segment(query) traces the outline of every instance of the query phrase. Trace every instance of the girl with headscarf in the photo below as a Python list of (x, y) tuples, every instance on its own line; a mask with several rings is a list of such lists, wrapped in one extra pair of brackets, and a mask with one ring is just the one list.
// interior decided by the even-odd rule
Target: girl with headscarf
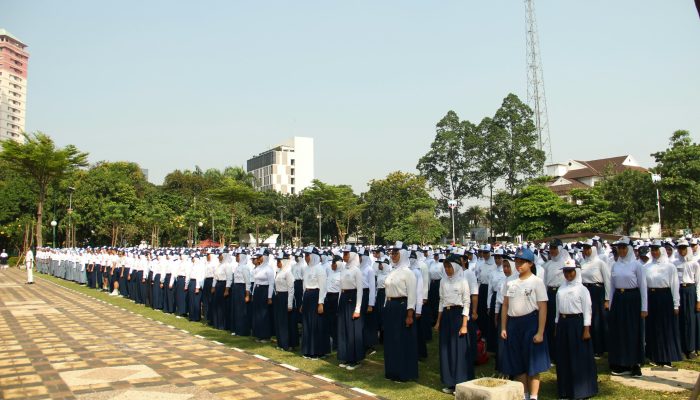
[(293, 311), (294, 295), (294, 277), (291, 271), (291, 263), (290, 256), (281, 251), (276, 257), (277, 267), (277, 272), (275, 278), (275, 291), (273, 314), (277, 340), (277, 348), (287, 351), (298, 346), (298, 334), (296, 329), (296, 325), (291, 323), (291, 316)]
[(343, 250), (343, 260), (345, 264), (340, 275), (340, 287), (341, 291), (338, 306), (337, 322), (338, 330), (338, 348), (337, 357), (340, 362), (340, 367), (350, 370), (356, 369), (365, 356), (365, 347), (363, 341), (363, 325), (364, 319), (361, 313), (363, 305), (363, 294), (362, 273), (359, 268), (360, 262), (357, 248), (348, 244)]
[(304, 252), (307, 266), (303, 275), (303, 286), (304, 290), (302, 310), (303, 325), (301, 351), (303, 356), (308, 359), (316, 359), (326, 356), (330, 351), (330, 345), (326, 331), (324, 321), (324, 304), (326, 293), (326, 271), (321, 262), (321, 257), (319, 249), (312, 247), (307, 247)]
[(674, 263), (679, 276), (680, 286), (680, 295), (679, 320), (681, 339), (681, 347), (687, 358), (690, 359), (697, 357), (697, 352), (700, 347), (700, 281), (700, 266), (697, 262), (693, 261), (693, 254), (689, 247), (687, 240), (683, 239), (677, 243), (677, 257)]
[(189, 268), (186, 280), (187, 284), (186, 288), (188, 296), (188, 319), (191, 321), (197, 322), (201, 320), (202, 312), (202, 290), (204, 282), (206, 265), (205, 264), (206, 260), (202, 257), (192, 256), (192, 262), (188, 264)]
[(647, 317), (647, 286), (644, 269), (639, 261), (635, 259), (631, 240), (627, 237), (622, 237), (616, 244), (618, 260), (612, 265), (610, 287), (611, 297), (609, 319), (610, 343), (608, 358), (612, 375), (627, 375), (631, 374), (635, 377), (641, 377), (641, 365), (644, 361), (643, 319)]
[(465, 382), (474, 378), (473, 369), (471, 362), (473, 358), (469, 353), (470, 348), (468, 330), (468, 323), (470, 311), (471, 294), (468, 283), (460, 275), (461, 266), (458, 255), (452, 255), (443, 262), (445, 276), (440, 280), (439, 295), (440, 299), (438, 309), (436, 328), (439, 333), (439, 352), (441, 381), (443, 385), (443, 392), (450, 394), (454, 393), (455, 386), (460, 383)]
[(363, 322), (363, 343), (366, 349), (366, 353), (369, 355), (376, 353), (374, 347), (378, 340), (377, 322), (375, 309), (376, 301), (376, 285), (375, 272), (372, 266), (372, 261), (369, 255), (369, 249), (367, 248), (358, 253), (360, 261), (359, 269), (362, 274), (362, 306), (361, 311)]
[(261, 248), (256, 255), (253, 262), (255, 266), (252, 272), (254, 285), (253, 290), (253, 308), (252, 333), (260, 343), (267, 343), (273, 333), (271, 310), (273, 301), (275, 274), (269, 263), (267, 250)]
[(656, 240), (650, 246), (651, 259), (649, 263), (644, 266), (648, 290), (648, 305), (649, 313), (645, 322), (646, 356), (655, 364), (670, 367), (672, 362), (682, 360), (678, 319), (680, 302), (678, 275), (674, 264), (670, 263), (660, 241)]
[(427, 357), (427, 346), (422, 317), (422, 308), (424, 303), (423, 294), (423, 276), (418, 259), (418, 250), (411, 250), (409, 257), (409, 265), (416, 278), (416, 294), (415, 317), (418, 356), (420, 360), (425, 360)]
[(592, 303), (591, 338), (595, 356), (599, 357), (606, 351), (607, 327), (605, 305), (609, 300), (610, 276), (610, 271), (607, 263), (599, 257), (599, 250), (593, 240), (590, 239), (582, 244), (583, 249), (582, 253), (583, 257), (580, 273), (583, 285), (587, 288), (590, 294)]
[(239, 249), (236, 256), (237, 262), (233, 271), (233, 304), (230, 317), (231, 323), (232, 335), (237, 336), (249, 336), (251, 328), (251, 318), (249, 304), (250, 304), (251, 272), (249, 257), (245, 250)]
[[(555, 321), (556, 313), (556, 306), (555, 301), (558, 288), (566, 281), (564, 277), (562, 268), (566, 261), (572, 258), (560, 239), (553, 239), (549, 246), (550, 259), (542, 266), (543, 274), (541, 276), (547, 289), (547, 297), (552, 301), (548, 301), (547, 320), (546, 328), (549, 351), (552, 363), (556, 363), (556, 353), (555, 336), (554, 332), (556, 327)], [(576, 279), (579, 283), (581, 279), (579, 275)]]
[(377, 330), (379, 335), (378, 343), (383, 344), (384, 332), (383, 316), (386, 297), (385, 286), (385, 282), (386, 278), (391, 271), (390, 260), (385, 256), (383, 248), (379, 247), (374, 250), (375, 260), (373, 267), (376, 279), (376, 290), (377, 292), (375, 306), (373, 313), (375, 314)]
[(384, 312), (384, 327), (385, 377), (391, 380), (403, 382), (418, 379), (418, 360), (416, 328), (414, 317), (417, 295), (416, 276), (409, 268), (409, 249), (401, 242), (397, 242), (391, 252), (392, 270), (386, 278), (385, 282), (386, 300)]
[(218, 257), (218, 264), (212, 272), (211, 303), (212, 326), (217, 329), (226, 329), (227, 315), (230, 312), (228, 299), (230, 295), (229, 287), (233, 279), (232, 270), (232, 258), (229, 252), (226, 251)]
[(343, 270), (343, 258), (339, 255), (334, 255), (329, 266), (326, 269), (326, 294), (324, 302), (324, 312), (323, 314), (325, 341), (330, 340), (330, 348), (333, 352), (338, 349), (338, 313), (339, 299), (341, 288), (341, 273)]

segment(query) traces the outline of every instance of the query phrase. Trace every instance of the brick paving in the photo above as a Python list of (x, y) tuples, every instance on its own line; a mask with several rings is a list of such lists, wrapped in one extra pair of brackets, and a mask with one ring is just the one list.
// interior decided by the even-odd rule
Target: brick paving
[(333, 400), (369, 398), (348, 388), (301, 373), (169, 327), (54, 284), (35, 275), (36, 285), (25, 285), (26, 272), (15, 269), (0, 271), (0, 399), (157, 399), (180, 400), (215, 399), (268, 399)]

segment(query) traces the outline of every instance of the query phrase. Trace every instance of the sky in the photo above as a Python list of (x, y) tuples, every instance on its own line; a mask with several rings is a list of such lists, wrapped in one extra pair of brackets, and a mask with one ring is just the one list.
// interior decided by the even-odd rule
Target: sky
[[(90, 154), (90, 161), (134, 161), (149, 170), (149, 181), (160, 185), (165, 175), (175, 169), (214, 168), (245, 164), (245, 160), (295, 135), (315, 138), (315, 177), (327, 183), (352, 185), (356, 192), (367, 191), (367, 183), (397, 170), (415, 172), (418, 159), (428, 151), (438, 121), (450, 110), (475, 123), (494, 114), (509, 92), (527, 101), (525, 8), (523, 1), (248, 1), (183, 1), (3, 0), (0, 4), (0, 25), (28, 45), (29, 67), (26, 130), (47, 132), (59, 145), (74, 144)], [(665, 149), (672, 131), (688, 129), (696, 142), (700, 137), (700, 23), (693, 1), (621, 0), (554, 1), (536, 1), (536, 9), (554, 162), (596, 159), (631, 154), (644, 166), (653, 167), (651, 153)]]

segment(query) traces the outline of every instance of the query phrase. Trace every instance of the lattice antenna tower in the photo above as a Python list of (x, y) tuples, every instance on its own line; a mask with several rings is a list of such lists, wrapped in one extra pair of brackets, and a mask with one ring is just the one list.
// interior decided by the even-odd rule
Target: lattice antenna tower
[(527, 101), (533, 111), (536, 128), (538, 135), (538, 145), (540, 150), (544, 151), (547, 159), (552, 163), (552, 155), (545, 90), (537, 26), (534, 4), (534, 0), (525, 0), (527, 33), (526, 37), (527, 79)]

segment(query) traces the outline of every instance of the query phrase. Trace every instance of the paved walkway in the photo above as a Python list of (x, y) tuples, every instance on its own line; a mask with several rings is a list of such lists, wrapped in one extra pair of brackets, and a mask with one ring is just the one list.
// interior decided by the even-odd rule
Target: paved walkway
[(56, 285), (35, 274), (35, 285), (25, 285), (26, 273), (15, 268), (0, 272), (0, 398), (5, 399), (164, 399), (170, 400), (223, 399), (303, 399), (313, 400), (362, 398), (361, 394), (347, 388), (292, 370), (158, 323)]

